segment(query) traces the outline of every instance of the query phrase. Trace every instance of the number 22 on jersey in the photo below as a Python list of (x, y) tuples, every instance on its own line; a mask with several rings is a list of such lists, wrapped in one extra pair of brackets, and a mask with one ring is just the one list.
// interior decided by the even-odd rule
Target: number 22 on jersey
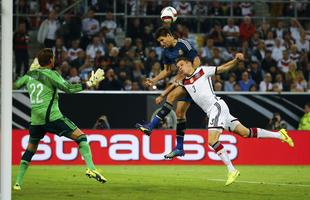
[(30, 94), (30, 98), (31, 104), (39, 104), (43, 102), (43, 100), (40, 96), (43, 90), (43, 84), (41, 83), (31, 83), (29, 86), (30, 93), (28, 94)]

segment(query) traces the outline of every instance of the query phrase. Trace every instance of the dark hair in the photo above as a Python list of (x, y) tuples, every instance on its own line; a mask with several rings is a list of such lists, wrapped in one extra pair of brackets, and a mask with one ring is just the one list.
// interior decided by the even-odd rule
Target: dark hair
[(48, 48), (43, 48), (45, 49), (40, 50), (37, 55), (38, 61), (40, 65), (40, 66), (44, 67), (50, 64), (51, 61), (49, 60), (53, 59), (53, 55), (54, 57), (52, 49)]
[(310, 108), (310, 102), (308, 102), (304, 105), (307, 106)]
[(158, 38), (163, 36), (164, 37), (168, 35), (168, 34), (172, 36), (173, 36), (173, 35), (169, 29), (165, 27), (160, 27), (160, 29), (159, 27), (155, 33), (155, 39), (159, 39)]
[(177, 64), (178, 62), (182, 61), (191, 62), (191, 60), (189, 58), (182, 56), (178, 58), (175, 63)]

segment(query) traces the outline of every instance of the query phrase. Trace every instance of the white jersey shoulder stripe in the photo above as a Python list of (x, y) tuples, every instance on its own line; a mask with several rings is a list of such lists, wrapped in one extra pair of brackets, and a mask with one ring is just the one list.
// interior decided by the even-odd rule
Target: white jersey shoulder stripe
[(189, 42), (183, 39), (178, 39), (178, 41), (182, 43), (186, 46), (188, 50), (191, 50), (192, 48)]

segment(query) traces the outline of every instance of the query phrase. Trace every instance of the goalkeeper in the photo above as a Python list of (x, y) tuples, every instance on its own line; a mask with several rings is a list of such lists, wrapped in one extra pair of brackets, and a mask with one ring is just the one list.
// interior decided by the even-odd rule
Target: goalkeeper
[(30, 163), (33, 156), (36, 152), (40, 140), (45, 136), (46, 132), (54, 133), (59, 136), (63, 136), (73, 140), (79, 145), (79, 150), (85, 161), (87, 167), (86, 174), (88, 177), (93, 178), (102, 183), (107, 181), (105, 177), (98, 172), (93, 163), (91, 151), (86, 136), (74, 123), (64, 116), (61, 113), (58, 106), (58, 89), (68, 93), (75, 93), (81, 91), (85, 88), (91, 88), (97, 86), (104, 78), (104, 72), (102, 69), (98, 69), (95, 74), (93, 71), (90, 79), (84, 84), (71, 84), (64, 80), (57, 71), (51, 70), (54, 66), (54, 56), (51, 49), (46, 48), (41, 50), (40, 50), (29, 71), (14, 83), (14, 88), (18, 89), (26, 85), (30, 98), (31, 104), (31, 123), (29, 129), (30, 135), (28, 145), (26, 150), (22, 156), (20, 164), (20, 168), (17, 176), (15, 185), (13, 187), (14, 190), (20, 190), (24, 175)]

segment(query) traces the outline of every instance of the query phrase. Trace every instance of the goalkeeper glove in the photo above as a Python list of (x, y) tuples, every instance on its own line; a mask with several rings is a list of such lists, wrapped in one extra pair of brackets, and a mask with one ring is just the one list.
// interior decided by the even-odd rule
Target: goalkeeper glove
[(104, 75), (104, 70), (103, 70), (99, 68), (99, 70), (98, 68), (94, 74), (94, 71), (92, 71), (91, 77), (89, 79), (86, 83), (88, 87), (92, 87), (96, 86), (105, 78)]

